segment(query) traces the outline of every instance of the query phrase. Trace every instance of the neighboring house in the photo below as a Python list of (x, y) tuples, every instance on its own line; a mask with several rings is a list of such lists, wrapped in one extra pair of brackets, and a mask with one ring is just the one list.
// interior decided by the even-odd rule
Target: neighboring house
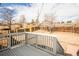
[[(0, 33), (3, 34), (8, 34), (9, 32), (9, 27), (5, 24), (1, 24), (0, 27)], [(20, 24), (16, 23), (17, 24), (12, 24), (11, 27), (11, 31), (13, 32), (17, 32), (17, 30), (22, 26)]]
[(21, 28), (21, 24), (17, 23), (15, 23), (11, 25), (11, 30), (14, 32), (19, 32), (17, 31)]
[(33, 24), (32, 23), (28, 24), (22, 24), (23, 26), (19, 28), (19, 30), (32, 32), (33, 31), (34, 31), (38, 29), (38, 25), (37, 24)]
[(9, 29), (7, 25), (0, 24), (0, 34), (6, 34), (10, 31), (7, 30)]

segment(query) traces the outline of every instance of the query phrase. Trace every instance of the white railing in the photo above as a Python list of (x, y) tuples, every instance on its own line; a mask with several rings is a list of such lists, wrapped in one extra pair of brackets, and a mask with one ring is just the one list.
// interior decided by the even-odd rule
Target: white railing
[(20, 33), (12, 33), (8, 35), (8, 46), (6, 47), (13, 48), (25, 45), (29, 45), (34, 46), (34, 47), (42, 50), (46, 52), (50, 53), (54, 55), (57, 55), (58, 53), (63, 55), (64, 54), (64, 50), (63, 49), (59, 43), (56, 37), (51, 36), (53, 35), (45, 34), (38, 33), (30, 32), (24, 32)]

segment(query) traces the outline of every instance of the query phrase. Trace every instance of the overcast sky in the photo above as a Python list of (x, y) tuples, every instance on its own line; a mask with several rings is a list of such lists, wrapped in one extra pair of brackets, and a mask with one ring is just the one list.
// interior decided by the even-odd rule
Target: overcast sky
[(72, 4), (65, 3), (67, 4), (62, 3), (64, 4), (60, 3), (62, 4), (58, 3), (59, 4), (53, 3), (54, 4), (50, 3), (44, 3), (46, 4), (38, 3), (40, 4), (32, 3), (34, 4), (30, 3), (18, 3), (20, 4), (16, 3), (14, 4), (12, 3), (2, 3), (0, 7), (5, 7), (13, 9), (15, 9), (17, 13), (15, 15), (14, 19), (15, 19), (19, 20), (21, 15), (25, 15), (27, 23), (28, 21), (29, 23), (32, 19), (36, 19), (38, 14), (38, 9), (40, 13), (40, 11), (41, 11), (39, 20), (42, 21), (44, 20), (44, 15), (47, 14), (53, 14), (57, 20), (64, 21), (70, 20), (74, 20), (78, 18), (79, 18), (79, 4), (74, 4), (70, 3)]

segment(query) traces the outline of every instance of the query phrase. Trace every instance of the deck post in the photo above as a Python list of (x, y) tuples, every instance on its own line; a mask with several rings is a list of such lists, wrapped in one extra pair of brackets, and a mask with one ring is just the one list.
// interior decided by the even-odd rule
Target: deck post
[(53, 39), (53, 54), (56, 55), (57, 53), (57, 43), (56, 42), (57, 38), (56, 37), (52, 37)]
[(28, 38), (27, 37), (28, 33), (25, 33), (25, 44), (28, 44)]
[(38, 40), (38, 35), (36, 35), (36, 43), (35, 47), (37, 48)]
[(8, 48), (11, 48), (11, 34), (9, 34), (8, 44)]
[(64, 50), (60, 44), (56, 37), (52, 37), (54, 38), (53, 41), (53, 51), (54, 55), (55, 55), (59, 54), (64, 55)]

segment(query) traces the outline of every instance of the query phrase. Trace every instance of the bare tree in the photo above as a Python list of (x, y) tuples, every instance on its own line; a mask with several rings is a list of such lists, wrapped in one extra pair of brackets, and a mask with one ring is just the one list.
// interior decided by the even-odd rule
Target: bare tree
[(6, 23), (9, 28), (10, 32), (8, 33), (11, 33), (11, 25), (13, 20), (12, 20), (14, 13), (15, 13), (13, 9), (7, 8), (0, 8), (0, 17), (3, 19), (4, 23), (6, 20)]
[(39, 21), (39, 18), (41, 14), (44, 4), (43, 2), (40, 9), (38, 9), (37, 16), (36, 22), (38, 25)]
[(32, 24), (35, 24), (35, 20), (33, 18), (32, 20)]
[(25, 22), (26, 24), (26, 19), (24, 15), (21, 15), (20, 18), (20, 22), (22, 29), (24, 25)]
[(26, 19), (24, 15), (21, 15), (20, 18), (20, 23), (22, 23), (22, 24), (26, 22)]
[(44, 19), (44, 20), (41, 24), (42, 26), (47, 27), (48, 27), (48, 28), (51, 33), (54, 26), (55, 28), (55, 24), (52, 22), (55, 20), (56, 14), (56, 10), (53, 10), (61, 4), (59, 3), (56, 4), (54, 4), (51, 9), (53, 11), (49, 14), (45, 14)]
[(45, 20), (43, 21), (47, 24), (46, 25), (44, 25), (48, 27), (50, 32), (52, 32), (53, 24), (53, 20), (55, 20), (54, 16), (52, 15), (45, 15)]

